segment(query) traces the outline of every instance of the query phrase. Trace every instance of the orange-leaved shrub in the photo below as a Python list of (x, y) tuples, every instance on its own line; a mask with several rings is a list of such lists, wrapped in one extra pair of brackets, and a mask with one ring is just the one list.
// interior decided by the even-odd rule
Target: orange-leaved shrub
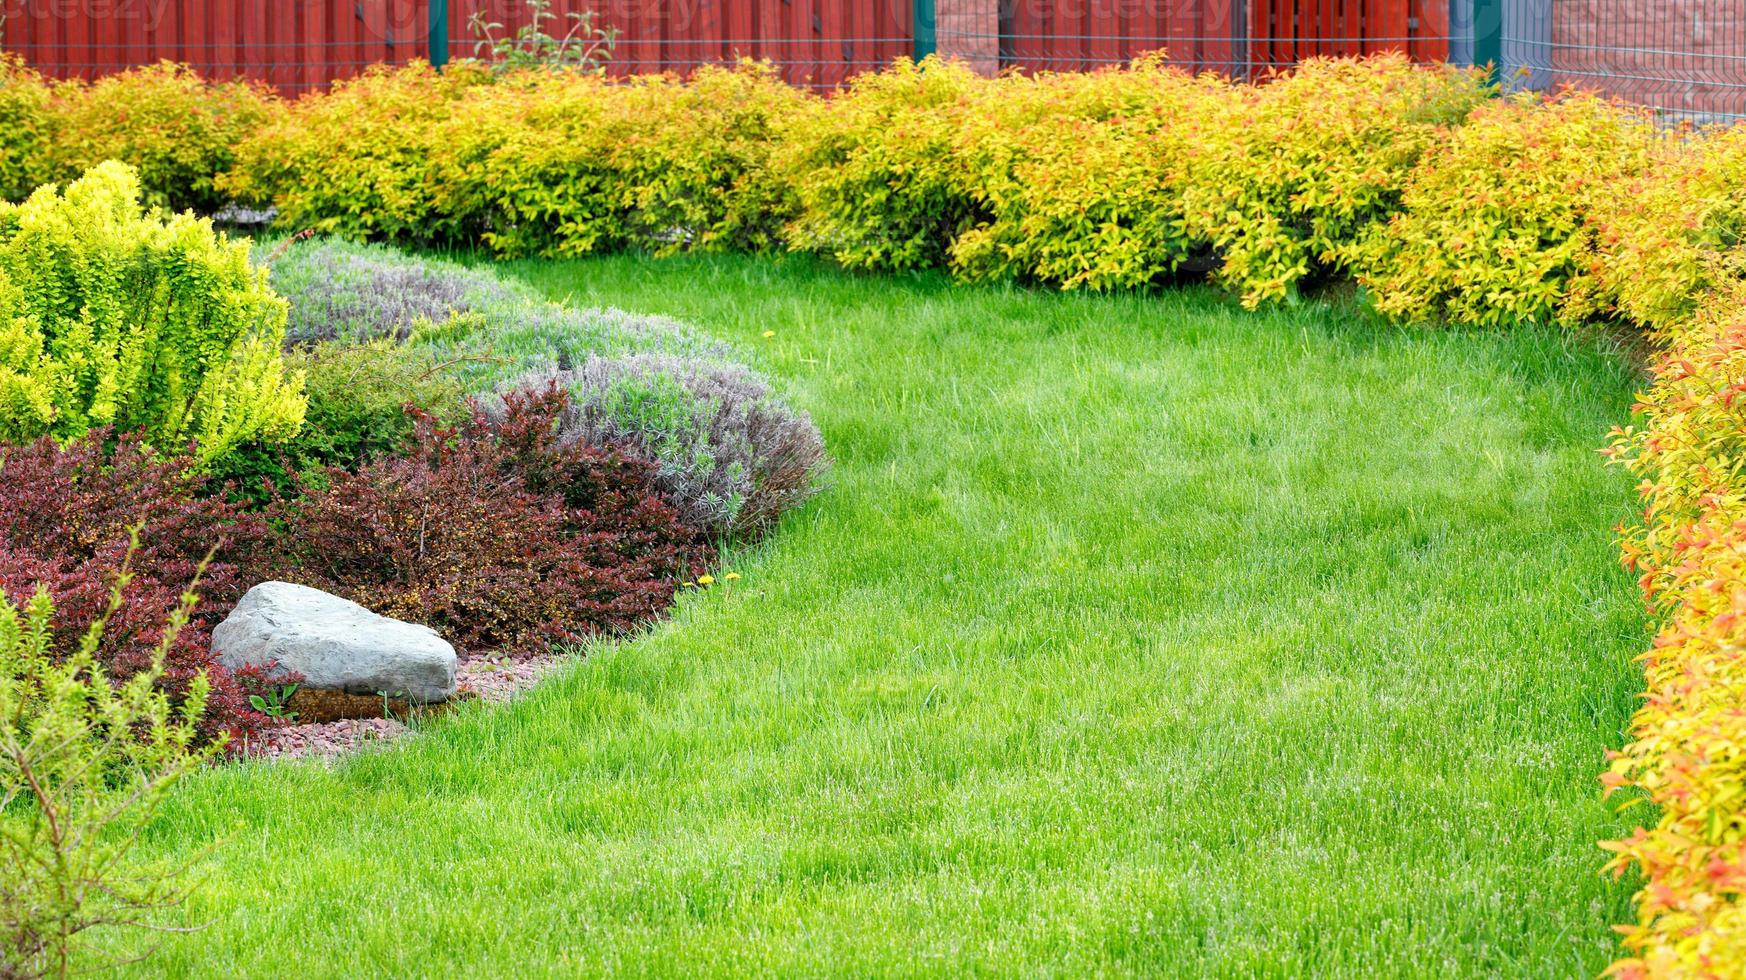
[(1164, 64), (1161, 55), (1139, 59), (1128, 67), (1084, 73), (1015, 74), (1002, 78), (977, 110), (962, 113), (956, 137), (957, 181), (983, 216), (950, 244), (952, 270), (960, 279), (976, 281), (1015, 279), (1094, 289), (1142, 287), (1171, 274), (1201, 246), (1185, 227), (1183, 198), (1188, 160), (1206, 121), (1230, 95), (1231, 86), (1211, 75), (1197, 77)]
[(1520, 321), (1573, 320), (1581, 317), (1571, 298), (1580, 294), (1592, 264), (1593, 217), (1636, 176), (1646, 172), (1662, 151), (1662, 138), (1644, 112), (1621, 107), (1593, 95), (1571, 92), (1547, 100), (1525, 94), (1496, 101), (1475, 111), (1463, 126), (1429, 149), (1407, 185), (1403, 211), (1372, 233), (1354, 254), (1359, 280), (1380, 312), (1408, 322), (1447, 321), (1497, 327)]
[(1746, 147), (1746, 129), (1733, 128), (1701, 132), (1668, 144), (1665, 151), (1646, 174), (1602, 197), (1600, 209), (1591, 219), (1597, 253), (1586, 293), (1572, 299), (1571, 311), (1593, 315), (1611, 313), (1654, 330), (1671, 328), (1691, 318), (1713, 294), (1746, 277)]
[(1234, 87), (1213, 120), (1198, 127), (1183, 196), (1189, 235), (1213, 242), (1224, 260), (1217, 278), (1240, 293), (1246, 306), (1295, 297), (1301, 280), (1350, 270), (1353, 247), (1374, 227), (1399, 210), (1403, 189), (1420, 157), (1459, 124), (1492, 93), (1481, 72), (1444, 66), (1417, 66), (1401, 53), (1388, 53), (1365, 58), (1312, 58), (1263, 85)]
[(1603, 778), (1609, 795), (1624, 791), (1632, 804), (1649, 802), (1658, 816), (1655, 824), (1604, 846), (1615, 853), (1609, 868), (1619, 873), (1635, 868), (1645, 879), (1636, 896), (1637, 923), (1621, 929), (1628, 954), (1609, 971), (1623, 977), (1724, 977), (1746, 973), (1746, 660), (1746, 289), (1737, 288), (1713, 308), (1665, 333), (1667, 349), (1654, 368), (1654, 382), (1636, 407), (1642, 424), (1616, 430), (1609, 453), (1639, 475), (1646, 504), (1641, 522), (1623, 536), (1624, 562), (1636, 570), (1650, 607), (1662, 617), (1661, 628), (1644, 660), (1647, 683), (1645, 699), (1632, 721), (1630, 743), (1614, 754)]
[(138, 169), (144, 204), (210, 214), (222, 207), (228, 198), (216, 185), (218, 176), (233, 168), (237, 146), (284, 111), (282, 101), (263, 84), (244, 80), (208, 82), (187, 66), (162, 62), (102, 77), (94, 82), (72, 81), (60, 83), (55, 88), (54, 180), (67, 180), (107, 160), (119, 160)]

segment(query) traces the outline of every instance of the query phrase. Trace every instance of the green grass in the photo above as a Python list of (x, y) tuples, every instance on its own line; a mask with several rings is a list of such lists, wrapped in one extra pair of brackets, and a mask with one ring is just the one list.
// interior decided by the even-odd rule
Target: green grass
[(928, 974), (1593, 975), (1610, 960), (1631, 887), (1600, 877), (1597, 841), (1626, 828), (1597, 797), (1603, 749), (1618, 742), (1641, 680), (1630, 659), (1645, 641), (1632, 584), (1617, 568), (1611, 530), (1633, 506), (1628, 479), (1595, 456), (1609, 426), (1626, 418), (1635, 370), (1609, 350), (1547, 333), (1403, 332), (1326, 305), (1249, 315), (1207, 290), (1113, 299), (951, 288), (938, 281), (855, 278), (803, 263), (622, 259), (512, 267), (555, 295), (683, 316), (755, 349), (822, 426), (838, 461), (834, 487), (760, 549), (732, 559), (743, 581), (685, 601), (668, 624), (590, 657), (510, 708), (468, 712), (399, 747), (341, 765), (253, 765), (204, 774), (180, 792), (147, 844), (152, 854), (181, 854), (227, 834), (189, 918), (210, 929), (175, 938), (141, 971), (217, 975)]

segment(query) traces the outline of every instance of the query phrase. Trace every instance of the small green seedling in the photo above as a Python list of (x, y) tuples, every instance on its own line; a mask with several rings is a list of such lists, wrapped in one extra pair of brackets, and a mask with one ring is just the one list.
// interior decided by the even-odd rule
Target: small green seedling
[(267, 687), (264, 695), (249, 695), (249, 703), (255, 710), (272, 718), (295, 722), (298, 716), (296, 712), (286, 710), (292, 697), (300, 687), (297, 683)]

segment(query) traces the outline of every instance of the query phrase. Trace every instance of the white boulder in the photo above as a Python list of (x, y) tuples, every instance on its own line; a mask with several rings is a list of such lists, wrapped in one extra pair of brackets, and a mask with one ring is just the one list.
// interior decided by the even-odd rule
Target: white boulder
[(335, 690), (357, 695), (381, 694), (423, 704), (445, 701), (456, 694), (457, 652), (431, 628), (380, 616), (353, 602), (310, 587), (274, 581), (253, 586), (226, 619), (211, 634), (214, 653), (228, 669), (276, 663), (280, 669), (302, 674), (304, 687), (314, 690)]

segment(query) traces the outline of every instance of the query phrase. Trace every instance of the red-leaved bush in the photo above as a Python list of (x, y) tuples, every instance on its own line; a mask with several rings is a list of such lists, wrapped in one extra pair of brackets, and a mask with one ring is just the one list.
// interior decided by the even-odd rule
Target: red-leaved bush
[(353, 472), (329, 468), (318, 486), (294, 486), (297, 495), (253, 512), (213, 491), (186, 456), (157, 456), (136, 438), (98, 430), (62, 446), (48, 438), (0, 451), (0, 590), (17, 599), (45, 585), (54, 601), (58, 643), (70, 648), (105, 609), (123, 561), (131, 570), (121, 611), (105, 631), (100, 654), (114, 679), (124, 680), (145, 668), (187, 584), (200, 574), (197, 614), (170, 652), (160, 686), (177, 701), (202, 670), (212, 682), (201, 737), (233, 736), (233, 745), (277, 722), (250, 708), (247, 699), (267, 678), (229, 672), (212, 657), (209, 633), (253, 584), (270, 579), (296, 580), (352, 599), (381, 614), (430, 625), (463, 650), (523, 649), (552, 640), (627, 630), (670, 605), (678, 582), (700, 573), (710, 545), (704, 532), (684, 519), (656, 487), (654, 465), (623, 451), (563, 439), (558, 424), (568, 396), (555, 389), (511, 395), (501, 409), (453, 430), (418, 414), (415, 447), (409, 455), (381, 458)]
[(250, 708), (239, 680), (211, 659), (209, 631), (262, 574), (259, 570), (270, 550), (269, 526), (264, 519), (218, 499), (201, 499), (202, 481), (192, 474), (189, 458), (154, 456), (134, 435), (115, 440), (108, 430), (97, 430), (62, 447), (49, 437), (22, 446), (0, 446), (0, 590), (15, 598), (28, 597), (41, 583), (54, 599), (57, 644), (69, 649), (107, 606), (115, 576), (127, 557), (134, 528), (141, 532), (129, 563), (133, 576), (124, 589), (124, 606), (105, 631), (100, 652), (114, 680), (124, 680), (145, 667), (184, 591), (211, 554), (199, 582), (200, 605), (169, 654), (159, 687), (176, 700), (203, 669), (211, 680), (211, 694), (199, 731), (208, 740), (224, 732), (243, 737), (273, 722)]
[(482, 413), (460, 429), (445, 429), (429, 417), (418, 417), (415, 448), (409, 456), (378, 459), (353, 473), (330, 469), (325, 488), (309, 488), (283, 512), (288, 563), (278, 575), (349, 598), (380, 614), (430, 625), (461, 649), (522, 649), (547, 641), (629, 629), (670, 604), (678, 581), (702, 571), (707, 539), (656, 492), (653, 465), (619, 451), (560, 441), (556, 421), (568, 397), (555, 389), (511, 396), (502, 411), (487, 419)]

